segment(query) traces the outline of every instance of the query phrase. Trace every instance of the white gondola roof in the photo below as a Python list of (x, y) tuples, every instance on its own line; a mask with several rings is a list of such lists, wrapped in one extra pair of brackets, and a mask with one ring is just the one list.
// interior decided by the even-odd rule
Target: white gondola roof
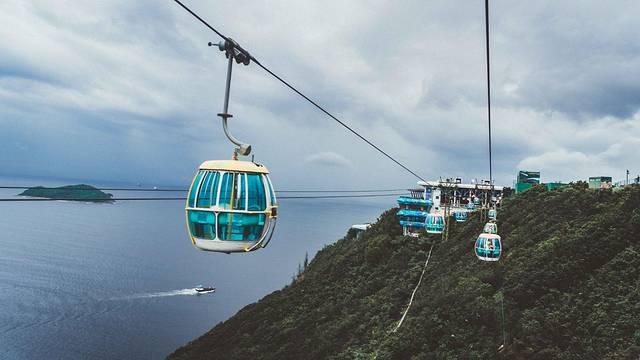
[(490, 239), (500, 239), (502, 238), (498, 235), (497, 234), (481, 233), (479, 236), (479, 238)]
[(203, 162), (200, 166), (200, 170), (212, 170), (235, 171), (242, 172), (255, 173), (268, 174), (269, 172), (267, 168), (261, 164), (256, 163), (248, 161), (232, 160), (210, 160)]

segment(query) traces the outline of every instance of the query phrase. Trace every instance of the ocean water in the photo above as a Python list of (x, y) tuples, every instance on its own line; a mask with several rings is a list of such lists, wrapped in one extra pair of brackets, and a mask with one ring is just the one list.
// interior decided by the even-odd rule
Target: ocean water
[[(96, 204), (58, 201), (48, 202), (0, 203), (0, 359), (155, 359), (164, 357), (180, 346), (201, 335), (248, 304), (289, 283), (306, 253), (311, 257), (321, 248), (343, 236), (351, 224), (374, 221), (383, 210), (394, 206), (395, 198), (389, 197), (373, 201), (353, 200), (281, 200), (276, 234), (267, 248), (251, 253), (230, 255), (198, 251), (191, 245), (186, 234), (183, 201), (117, 202), (113, 204)], [(198, 295), (191, 289), (199, 284), (216, 286), (215, 294)], [(112, 192), (117, 196), (148, 196), (150, 193)], [(0, 190), (1, 198), (16, 196), (19, 190)]]

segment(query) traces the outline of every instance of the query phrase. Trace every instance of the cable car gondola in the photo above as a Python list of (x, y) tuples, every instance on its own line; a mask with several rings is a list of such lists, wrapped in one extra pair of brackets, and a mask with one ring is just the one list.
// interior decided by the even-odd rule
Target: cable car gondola
[(471, 211), (475, 210), (475, 203), (474, 205), (473, 201), (469, 200), (467, 204), (466, 203), (466, 208)]
[(231, 72), (234, 59), (238, 64), (248, 65), (252, 57), (229, 38), (218, 45), (221, 51), (225, 51), (228, 61), (224, 107), (223, 113), (218, 114), (222, 119), (224, 132), (228, 139), (236, 146), (231, 160), (209, 160), (201, 164), (190, 187), (186, 207), (186, 217), (189, 236), (194, 246), (202, 250), (227, 253), (252, 251), (266, 246), (272, 237), (277, 217), (277, 201), (266, 167), (254, 162), (238, 160), (238, 155), (247, 156), (251, 151), (251, 145), (240, 142), (228, 132), (227, 120), (233, 116), (228, 112)]
[(495, 222), (491, 221), (484, 225), (483, 232), (484, 233), (493, 234), (497, 234), (498, 232), (497, 225)]
[(464, 222), (467, 220), (468, 216), (468, 215), (466, 211), (458, 211), (456, 212), (455, 213), (455, 220), (458, 222)]
[(483, 261), (498, 261), (501, 255), (502, 249), (500, 236), (496, 234), (492, 234), (482, 233), (477, 239), (475, 245), (475, 253), (478, 258)]
[(425, 224), (426, 232), (433, 234), (441, 234), (444, 232), (445, 222), (444, 216), (438, 213), (430, 213), (427, 217)]
[(273, 233), (277, 214), (277, 203), (266, 167), (252, 162), (235, 160), (211, 160), (203, 163), (199, 168), (190, 189), (186, 208), (188, 228), (192, 243), (199, 249), (229, 253), (251, 251), (267, 245)]
[(489, 209), (488, 214), (488, 218), (495, 221), (497, 218), (497, 210), (495, 209)]

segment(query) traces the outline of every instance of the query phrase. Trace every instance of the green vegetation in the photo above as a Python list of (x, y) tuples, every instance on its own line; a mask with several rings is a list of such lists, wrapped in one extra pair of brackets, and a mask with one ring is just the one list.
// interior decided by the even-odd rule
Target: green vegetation
[(37, 197), (61, 200), (73, 200), (89, 202), (113, 202), (112, 198), (113, 194), (106, 193), (92, 186), (83, 184), (71, 185), (53, 188), (51, 187), (44, 187), (40, 186), (27, 189), (19, 195), (24, 196)]
[[(395, 333), (390, 333), (401, 316), (419, 276), (433, 237), (418, 239), (403, 237), (393, 209), (383, 213), (378, 222), (357, 239), (353, 233), (320, 251), (293, 283), (244, 308), (234, 316), (174, 353), (171, 358), (246, 359), (487, 359), (491, 358), (528, 359), (638, 359), (640, 352), (640, 187), (630, 187), (619, 192), (586, 190), (583, 182), (550, 192), (543, 186), (534, 186), (531, 190), (507, 199), (499, 213), (498, 224), (505, 246), (502, 260), (496, 264), (477, 261), (473, 253), (473, 244), (482, 226), (476, 213), (465, 223), (452, 223), (449, 241), (436, 243), (425, 277), (403, 326)], [(501, 299), (504, 303), (504, 328), (502, 324)], [(498, 350), (503, 343), (503, 329), (506, 340), (504, 350)]]

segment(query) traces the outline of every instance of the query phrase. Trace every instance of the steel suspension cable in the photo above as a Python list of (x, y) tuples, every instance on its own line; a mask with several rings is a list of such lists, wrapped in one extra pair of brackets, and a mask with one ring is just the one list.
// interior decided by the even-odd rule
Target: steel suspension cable
[(420, 276), (417, 284), (413, 290), (407, 307), (398, 323), (392, 332), (395, 333), (402, 325), (412, 305), (415, 295), (418, 290), (420, 286), (427, 268), (435, 243), (436, 242), (432, 242), (431, 246)]
[[(487, 103), (488, 125), (489, 164), (489, 169), (491, 189), (491, 198), (489, 201), (489, 205), (493, 202), (494, 189), (492, 171), (492, 147), (491, 124), (491, 103), (490, 80), (490, 53), (489, 30), (489, 0), (485, 0), (485, 28), (486, 50), (487, 85)], [(504, 320), (504, 291), (501, 297), (501, 317), (502, 339), (502, 343), (498, 350), (498, 352), (502, 351), (506, 345), (506, 334)], [(488, 216), (488, 210), (487, 208), (487, 218)], [(495, 203), (494, 205), (493, 204), (495, 210)]]
[[(33, 197), (27, 197), (23, 198), (0, 198), (0, 202), (30, 202), (53, 201), (68, 201), (91, 202), (101, 202), (124, 201), (173, 201), (177, 200), (186, 201), (188, 197), (130, 197), (108, 198), (63, 198), (57, 199)], [(350, 198), (364, 198), (385, 197), (405, 195), (407, 193), (394, 193), (392, 194), (369, 194), (347, 195), (327, 195), (305, 196), (287, 196), (277, 197), (278, 200), (287, 199), (295, 200), (296, 199), (327, 199)]]
[(259, 63), (256, 63), (268, 73), (274, 77), (283, 84), (292, 90), (335, 121), (379, 152), (408, 172), (419, 179), (426, 182), (426, 180), (390, 155), (366, 138), (361, 135), (348, 125), (339, 119), (320, 105), (308, 97), (279, 76), (274, 73), (263, 65)]
[[(150, 188), (98, 188), (88, 189), (82, 188), (80, 189), (73, 189), (73, 191), (93, 191), (97, 190), (106, 191), (129, 191), (152, 192), (154, 191), (159, 192), (185, 192), (189, 189), (164, 189), (156, 188), (158, 189)], [(61, 189), (63, 186), (57, 187), (39, 186), (35, 185), (33, 186), (0, 186), (0, 189), (26, 189), (35, 188), (47, 190), (52, 190)]]
[[(347, 189), (339, 190), (277, 190), (276, 193), (370, 193), (385, 192), (406, 191), (406, 189), (395, 188), (397, 189), (383, 189), (345, 190)], [(172, 189), (150, 188), (97, 188), (89, 189), (82, 188), (78, 189), (73, 189), (73, 191), (92, 191), (96, 190), (107, 191), (122, 191), (159, 192), (187, 192), (189, 189)], [(46, 190), (54, 190), (62, 188), (60, 187), (30, 186), (0, 186), (0, 189), (25, 189), (36, 188)]]

